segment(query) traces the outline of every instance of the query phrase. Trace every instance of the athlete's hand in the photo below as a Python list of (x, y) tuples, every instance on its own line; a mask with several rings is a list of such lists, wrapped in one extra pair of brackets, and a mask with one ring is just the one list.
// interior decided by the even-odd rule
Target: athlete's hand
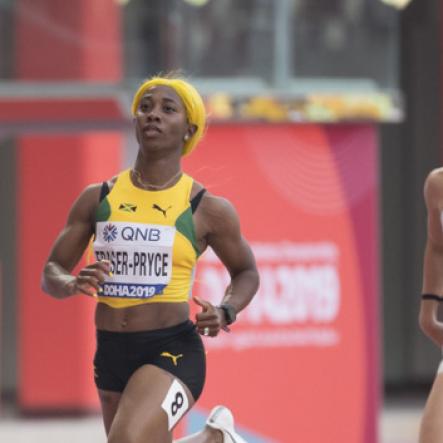
[(194, 302), (202, 308), (201, 312), (197, 313), (195, 317), (195, 321), (198, 332), (202, 335), (214, 337), (217, 336), (221, 329), (225, 329), (226, 325), (223, 311), (210, 303), (206, 300), (201, 299), (200, 297), (194, 296), (193, 298)]
[(104, 283), (106, 275), (110, 275), (111, 263), (107, 260), (101, 260), (88, 265), (80, 270), (77, 276), (67, 284), (67, 291), (72, 295), (81, 293), (89, 296), (96, 297), (98, 292), (101, 290), (100, 285)]

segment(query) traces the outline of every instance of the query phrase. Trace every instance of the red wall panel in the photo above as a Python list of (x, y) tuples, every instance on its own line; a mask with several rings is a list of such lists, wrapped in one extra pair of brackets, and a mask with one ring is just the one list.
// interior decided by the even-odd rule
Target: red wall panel
[(18, 240), (18, 257), (19, 329), (18, 333), (19, 351), (19, 404), (26, 409), (81, 409), (96, 408), (98, 403), (93, 382), (92, 357), (95, 345), (93, 312), (95, 301), (82, 296), (60, 301), (45, 295), (40, 288), (40, 275), (54, 240), (63, 227), (70, 207), (83, 188), (90, 183), (103, 181), (114, 175), (119, 170), (121, 161), (121, 135), (113, 133), (103, 134), (98, 133), (78, 136), (35, 136), (23, 137), (20, 142), (18, 160), (20, 174), (18, 178)]
[[(18, 156), (17, 168), (19, 237), (18, 281), (19, 307), (19, 404), (26, 409), (56, 408), (73, 409), (98, 407), (92, 380), (91, 360), (94, 347), (93, 319), (92, 314), (93, 304), (79, 297), (60, 302), (43, 295), (39, 287), (40, 273), (56, 235), (64, 225), (68, 210), (74, 199), (87, 184), (109, 178), (120, 169), (122, 142), (121, 135), (110, 132), (72, 135), (44, 136), (27, 136), (17, 140)], [(105, 0), (78, 0), (67, 2), (55, 0), (20, 0), (15, 3), (16, 55), (16, 78), (23, 80), (65, 80), (111, 82), (120, 82), (122, 74), (120, 10), (116, 2)], [(88, 118), (92, 121), (115, 120), (115, 104), (100, 103), (92, 111), (87, 101), (77, 102), (74, 96), (71, 106), (67, 101), (58, 107), (54, 101), (41, 107), (42, 121), (67, 121), (74, 124)], [(22, 121), (40, 121), (34, 117), (39, 111), (34, 104), (32, 108), (34, 115), (25, 114), (31, 107), (23, 103)]]
[(115, 82), (121, 80), (122, 70), (120, 6), (115, 1), (103, 0), (75, 0), (67, 2), (56, 0), (18, 0), (15, 7), (16, 37), (16, 70), (18, 78), (29, 80), (74, 80)]
[[(368, 125), (236, 125), (214, 126), (209, 129), (203, 143), (186, 162), (189, 172), (204, 183), (210, 191), (228, 197), (239, 211), (244, 232), (255, 252), (261, 277), (261, 287), (254, 301), (241, 315), (230, 334), (223, 334), (215, 339), (206, 339), (208, 366), (207, 386), (195, 410), (188, 418), (188, 431), (192, 432), (202, 423), (198, 420), (216, 404), (225, 404), (232, 408), (248, 442), (373, 443), (377, 441), (377, 417), (379, 397), (378, 350), (378, 169), (376, 129)], [(196, 277), (195, 294), (217, 303), (221, 298), (228, 278), (215, 256), (208, 251), (202, 256)]]

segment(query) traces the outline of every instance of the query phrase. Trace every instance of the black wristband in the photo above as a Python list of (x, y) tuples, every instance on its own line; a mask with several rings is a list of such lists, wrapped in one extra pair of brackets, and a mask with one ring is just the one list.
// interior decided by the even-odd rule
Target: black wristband
[(235, 308), (231, 305), (226, 303), (224, 303), (216, 307), (220, 308), (223, 312), (224, 312), (226, 324), (230, 325), (235, 322), (236, 318), (236, 312)]
[(424, 300), (432, 300), (440, 302), (443, 302), (443, 297), (435, 294), (425, 293), (426, 294), (422, 294), (421, 297)]

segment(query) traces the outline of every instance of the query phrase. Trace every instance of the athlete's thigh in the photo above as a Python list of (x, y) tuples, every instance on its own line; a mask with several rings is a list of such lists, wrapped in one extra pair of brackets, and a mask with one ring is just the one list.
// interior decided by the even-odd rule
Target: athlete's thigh
[(106, 435), (108, 435), (112, 423), (118, 407), (121, 395), (121, 393), (112, 391), (98, 389), (98, 393), (101, 405), (102, 412)]
[(187, 410), (193, 405), (194, 401), (188, 388), (167, 372), (153, 365), (143, 365), (131, 377), (120, 399), (117, 411), (109, 433), (108, 443), (147, 443), (170, 443), (172, 439), (172, 430)]

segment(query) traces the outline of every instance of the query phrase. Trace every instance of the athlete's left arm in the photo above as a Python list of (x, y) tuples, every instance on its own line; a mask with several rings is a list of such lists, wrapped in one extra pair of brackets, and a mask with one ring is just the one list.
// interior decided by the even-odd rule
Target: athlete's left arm
[[(205, 197), (202, 207), (208, 231), (206, 238), (207, 245), (211, 247), (227, 269), (231, 277), (231, 281), (225, 292), (222, 303), (231, 305), (237, 313), (246, 307), (250, 302), (256, 293), (259, 286), (259, 277), (254, 256), (248, 243), (241, 233), (239, 217), (235, 209), (231, 203), (225, 199), (213, 195)], [(224, 317), (223, 313), (218, 313)]]

